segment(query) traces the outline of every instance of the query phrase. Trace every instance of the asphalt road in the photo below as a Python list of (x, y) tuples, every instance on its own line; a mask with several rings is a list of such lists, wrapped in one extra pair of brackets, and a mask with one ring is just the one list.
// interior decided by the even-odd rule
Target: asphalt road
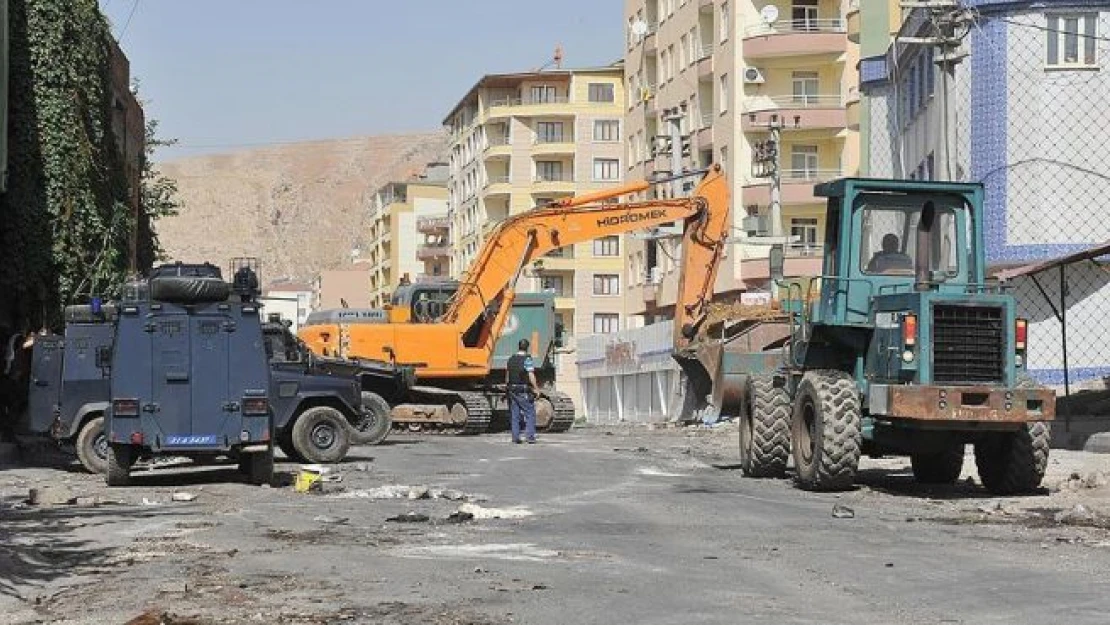
[[(357, 449), (353, 459), (336, 468), (332, 494), (297, 494), (288, 486), (267, 489), (247, 486), (228, 468), (140, 476), (137, 487), (107, 490), (97, 478), (50, 468), (0, 471), (5, 551), (0, 548), (0, 622), (123, 623), (148, 609), (171, 613), (179, 622), (418, 623), (821, 623), (1105, 623), (1110, 621), (1110, 523), (1096, 514), (1077, 524), (1053, 520), (1080, 495), (1101, 506), (1107, 487), (1059, 500), (1057, 496), (993, 499), (972, 483), (927, 491), (915, 486), (898, 464), (866, 464), (861, 489), (840, 495), (803, 493), (786, 480), (745, 480), (731, 464), (726, 444), (708, 444), (677, 432), (592, 429), (545, 437), (536, 445), (510, 445), (506, 434), (472, 438), (395, 436), (382, 446)], [(28, 487), (60, 483), (75, 495), (118, 500), (98, 505), (19, 506)], [(428, 521), (407, 523), (386, 520), (408, 512), (427, 515)], [(461, 506), (478, 517), (456, 524), (446, 519)], [(169, 500), (174, 490), (197, 495), (190, 503)], [(852, 518), (834, 518), (836, 504), (852, 509)]]

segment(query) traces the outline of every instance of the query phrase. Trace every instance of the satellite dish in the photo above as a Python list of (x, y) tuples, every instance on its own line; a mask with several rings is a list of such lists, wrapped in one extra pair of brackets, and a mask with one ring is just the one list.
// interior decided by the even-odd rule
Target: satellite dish
[(764, 23), (769, 25), (775, 22), (779, 16), (779, 11), (777, 7), (769, 4), (763, 7), (760, 12), (761, 18), (763, 19)]
[(648, 28), (646, 22), (642, 20), (637, 20), (632, 24), (631, 29), (633, 34), (638, 37), (643, 37), (647, 34)]

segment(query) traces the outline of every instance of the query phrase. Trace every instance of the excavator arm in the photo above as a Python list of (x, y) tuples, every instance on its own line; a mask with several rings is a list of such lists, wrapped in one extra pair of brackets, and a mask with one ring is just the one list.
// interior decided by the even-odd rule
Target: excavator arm
[(680, 275), (675, 310), (675, 345), (677, 349), (687, 345), (706, 316), (712, 298), (714, 283), (730, 225), (729, 189), (720, 165), (713, 165), (690, 197), (634, 202), (603, 203), (651, 187), (645, 182), (571, 198), (507, 218), (494, 229), (467, 273), (441, 321), (458, 327), (471, 328), (496, 303), (496, 312), (482, 327), (475, 346), (488, 346), (491, 352), (505, 322), (515, 294), (515, 285), (524, 267), (552, 251), (578, 243), (683, 220)]

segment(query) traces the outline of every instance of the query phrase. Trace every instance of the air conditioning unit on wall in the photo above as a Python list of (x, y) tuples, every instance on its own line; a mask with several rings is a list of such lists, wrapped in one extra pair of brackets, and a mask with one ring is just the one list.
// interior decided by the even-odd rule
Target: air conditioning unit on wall
[(750, 67), (745, 67), (743, 74), (744, 84), (761, 84), (765, 83), (765, 78), (762, 71), (758, 68), (748, 66)]

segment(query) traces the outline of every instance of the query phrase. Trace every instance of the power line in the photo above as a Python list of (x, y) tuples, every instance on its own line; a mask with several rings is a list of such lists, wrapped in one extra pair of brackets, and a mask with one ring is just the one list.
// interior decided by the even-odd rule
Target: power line
[(1081, 33), (1068, 31), (1057, 28), (1052, 28), (1035, 24), (1024, 23), (1006, 18), (999, 17), (987, 18), (994, 19), (998, 21), (1017, 26), (1029, 28), (1051, 33), (1069, 35), (1074, 35), (1080, 38), (1087, 39), (1091, 39), (1101, 41), (1110, 41), (1110, 37), (1095, 35), (1089, 35)]
[(117, 38), (117, 42), (122, 42), (123, 38), (126, 33), (137, 8), (139, 0), (133, 0), (133, 4), (123, 27), (120, 33)]

